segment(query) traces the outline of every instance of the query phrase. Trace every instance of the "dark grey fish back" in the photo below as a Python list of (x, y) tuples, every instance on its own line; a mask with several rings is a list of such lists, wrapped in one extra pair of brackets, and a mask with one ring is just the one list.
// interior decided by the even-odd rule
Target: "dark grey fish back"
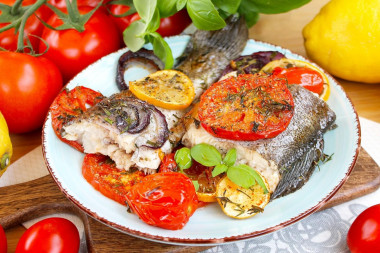
[(280, 168), (287, 168), (290, 166), (302, 156), (305, 151), (304, 148), (310, 145), (313, 140), (319, 136), (323, 135), (331, 126), (335, 121), (335, 114), (324, 101), (318, 98), (309, 91), (298, 85), (291, 85), (290, 90), (294, 99), (295, 108), (294, 115), (289, 125), (286, 130), (274, 138), (268, 139), (264, 139), (253, 142), (244, 142), (244, 144), (255, 150), (268, 160), (272, 160), (276, 162)]
[(215, 31), (207, 31), (197, 30), (192, 36), (187, 46), (183, 55), (179, 57), (176, 69), (180, 70), (187, 74), (192, 79), (207, 79), (207, 83), (216, 81), (225, 67), (228, 65), (231, 60), (239, 56), (246, 44), (248, 37), (248, 29), (243, 18), (237, 18), (236, 16), (232, 16), (226, 21), (227, 25), (223, 29)]

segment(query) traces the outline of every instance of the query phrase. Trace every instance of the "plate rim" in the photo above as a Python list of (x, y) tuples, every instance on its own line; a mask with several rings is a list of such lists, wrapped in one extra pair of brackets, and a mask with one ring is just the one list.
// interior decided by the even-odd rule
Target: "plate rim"
[[(307, 210), (281, 223), (266, 229), (240, 235), (224, 237), (223, 238), (195, 239), (187, 238), (167, 237), (149, 234), (129, 228), (107, 220), (107, 218), (99, 216), (95, 211), (92, 211), (81, 203), (68, 193), (59, 180), (55, 175), (53, 170), (46, 155), (46, 139), (45, 126), (50, 114), (51, 109), (50, 108), (45, 118), (42, 130), (42, 151), (45, 163), (50, 174), (62, 193), (81, 210), (103, 224), (121, 232), (135, 237), (156, 242), (168, 244), (191, 246), (191, 245), (198, 246), (206, 246), (226, 244), (244, 240), (250, 239), (277, 231), (290, 225), (294, 224), (320, 209), (327, 201), (331, 199), (347, 180), (353, 169), (356, 163), (361, 145), (361, 128), (358, 114), (351, 100), (340, 84), (335, 78), (314, 62), (307, 58), (291, 51), (280, 46), (258, 40), (252, 39), (248, 39), (247, 42), (251, 40), (255, 43), (258, 43), (281, 49), (290, 53), (315, 65), (327, 75), (329, 79), (333, 80), (346, 97), (353, 111), (357, 125), (357, 140), (355, 153), (351, 163), (342, 180), (320, 201), (315, 205)], [(75, 76), (63, 86), (62, 90), (66, 88), (79, 73)], [(92, 65), (108, 55), (106, 55), (88, 66), (80, 72), (84, 71)], [(171, 39), (178, 37), (188, 37), (188, 35), (180, 35), (169, 37)], [(112, 53), (111, 54), (126, 50), (126, 48), (122, 48)]]

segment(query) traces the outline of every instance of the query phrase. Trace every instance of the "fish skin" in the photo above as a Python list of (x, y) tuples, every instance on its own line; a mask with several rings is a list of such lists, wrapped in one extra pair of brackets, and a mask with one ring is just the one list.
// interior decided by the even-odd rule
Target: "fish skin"
[[(193, 35), (188, 43), (183, 55), (179, 59), (176, 69), (185, 73), (192, 81), (194, 85), (196, 95), (195, 98), (199, 97), (201, 93), (217, 80), (220, 76), (222, 72), (231, 61), (240, 55), (244, 48), (248, 39), (248, 28), (243, 18), (239, 18), (235, 16), (231, 16), (226, 22), (227, 24), (223, 29), (215, 31), (209, 31), (197, 30)], [(185, 57), (186, 61), (182, 61)]]
[[(271, 189), (273, 190), (272, 199), (287, 195), (302, 187), (307, 181), (316, 167), (316, 163), (323, 157), (323, 134), (331, 128), (335, 122), (336, 116), (334, 112), (330, 109), (326, 102), (317, 97), (309, 91), (299, 85), (290, 85), (289, 88), (293, 96), (294, 102), (294, 114), (288, 126), (284, 131), (274, 138), (264, 139), (253, 141), (234, 141), (214, 137), (208, 133), (200, 126), (197, 128), (204, 130), (196, 134), (205, 140), (211, 139), (214, 145), (224, 154), (227, 150), (234, 147), (238, 147), (242, 149), (255, 151), (263, 157), (268, 163), (268, 170), (271, 172), (269, 164), (274, 163), (280, 175), (280, 179)], [(191, 112), (193, 114), (181, 123), (189, 130), (197, 118), (197, 113)], [(187, 132), (184, 137), (183, 141), (186, 146), (194, 146), (194, 137), (189, 137), (189, 132)], [(268, 176), (268, 171), (263, 171), (261, 167), (260, 173)], [(266, 179), (271, 182), (277, 182), (269, 178)], [(278, 173), (272, 173), (277, 178)]]
[[(126, 132), (122, 132), (117, 128), (115, 123), (109, 124), (115, 121), (117, 115), (109, 115), (110, 111), (113, 111), (111, 105), (120, 106), (120, 101), (134, 96), (130, 91), (126, 90), (105, 99), (97, 105), (88, 109), (83, 115), (66, 124), (63, 129), (67, 132), (62, 134), (63, 137), (70, 140), (77, 141), (83, 145), (86, 153), (101, 153), (108, 156), (115, 161), (116, 165), (119, 169), (128, 169), (132, 167), (136, 167), (148, 173), (154, 173), (158, 167), (160, 162), (160, 153), (170, 153), (172, 149), (180, 140), (185, 132), (184, 127), (178, 131), (170, 131), (174, 129), (178, 123), (179, 119), (183, 117), (191, 108), (195, 103), (185, 110), (170, 110), (157, 107), (160, 112), (165, 115), (169, 132), (169, 138), (160, 149), (152, 149), (144, 146), (136, 147), (136, 143), (152, 139), (152, 132), (149, 127), (140, 133), (132, 134)], [(234, 17), (227, 20), (226, 28), (216, 31), (197, 31), (192, 35), (178, 66), (177, 69), (187, 74), (192, 81), (196, 92), (195, 100), (200, 96), (202, 92), (212, 84), (219, 76), (227, 64), (241, 53), (248, 39), (248, 29), (243, 19)], [(102, 104), (107, 105), (105, 111)], [(121, 100), (117, 103), (113, 103), (117, 100)]]
[[(192, 36), (184, 51), (183, 55), (178, 58), (176, 69), (185, 73), (190, 78), (193, 83), (195, 92), (195, 97), (191, 106), (178, 117), (184, 118), (186, 112), (190, 110), (199, 100), (200, 95), (209, 87), (218, 80), (221, 74), (230, 61), (238, 57), (245, 48), (248, 37), (248, 28), (243, 18), (239, 18), (235, 16), (232, 16), (226, 20), (226, 25), (223, 29), (215, 31), (207, 31), (197, 30)], [(173, 147), (179, 144), (186, 130), (186, 126), (179, 120), (170, 130), (169, 139)]]

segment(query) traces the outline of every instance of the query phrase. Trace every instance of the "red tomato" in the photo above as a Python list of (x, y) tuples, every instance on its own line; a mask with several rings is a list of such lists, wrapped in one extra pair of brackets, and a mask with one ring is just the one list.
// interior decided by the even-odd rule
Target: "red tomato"
[(278, 75), (283, 75), (287, 78), (288, 84), (296, 84), (300, 85), (309, 90), (317, 94), (321, 94), (323, 90), (324, 86), (323, 88), (324, 83), (323, 78), (320, 73), (312, 69), (305, 67), (293, 67), (285, 69), (283, 68), (278, 67), (273, 70), (273, 75), (280, 76)]
[(359, 253), (380, 252), (380, 203), (369, 208), (364, 211), (355, 219), (350, 228), (347, 235), (347, 243), (349, 248), (352, 253)]
[(247, 140), (251, 141), (264, 138), (273, 138), (286, 129), (293, 115), (294, 109), (294, 104), (292, 96), (286, 84), (285, 79), (272, 76), (265, 76), (257, 74), (244, 74), (237, 77), (231, 77), (213, 84), (201, 97), (199, 105), (198, 115), (202, 125), (211, 135), (222, 138), (234, 140)]
[[(95, 7), (102, 1), (100, 0), (77, 0), (77, 6), (86, 6)], [(66, 9), (66, 1), (64, 0), (49, 0), (48, 2), (54, 6), (60, 9)], [(103, 1), (103, 5), (104, 4), (112, 0), (105, 0), (107, 1)]]
[[(46, 21), (53, 12), (46, 6), (41, 6), (35, 13), (35, 15), (31, 15), (28, 19), (25, 26), (24, 32), (24, 36), (28, 36), (34, 50), (38, 51), (40, 40), (39, 38), (33, 37), (36, 36), (41, 37), (44, 26), (41, 21), (37, 17), (37, 16)], [(0, 46), (7, 50), (12, 51), (16, 51), (17, 47), (18, 33), (16, 35), (14, 29), (11, 29), (0, 33)], [(37, 0), (26, 0), (22, 2), (22, 6), (26, 6), (34, 4)], [(1, 3), (9, 5), (13, 5), (15, 2), (15, 0), (1, 0)], [(0, 23), (0, 28), (5, 26), (10, 23)], [(25, 45), (27, 40), (24, 40)], [(26, 52), (30, 52), (27, 49)], [(35, 35), (31, 37), (30, 35)]]
[[(109, 17), (103, 11), (96, 11), (85, 25), (85, 31), (79, 32), (73, 29), (58, 31), (52, 30), (46, 27), (42, 34), (42, 38), (50, 45), (48, 52), (43, 56), (55, 62), (63, 75), (64, 82), (68, 81), (75, 75), (90, 64), (104, 56), (117, 50), (120, 48), (120, 35), (115, 25)], [(57, 15), (53, 14), (47, 23), (55, 28), (63, 23), (62, 22)], [(81, 14), (89, 12), (92, 8), (87, 7), (78, 7)], [(41, 53), (46, 49), (46, 45), (41, 42), (39, 48)]]
[(189, 16), (186, 9), (184, 9), (171, 16), (166, 18), (162, 18), (161, 21), (160, 25), (157, 31), (157, 32), (163, 36), (171, 36), (180, 34), (180, 33), (192, 23), (192, 21)]
[(159, 168), (159, 172), (177, 172), (178, 170), (177, 164), (174, 158), (175, 154), (176, 153), (171, 153), (166, 155), (165, 155), (161, 163)]
[(47, 112), (51, 103), (62, 88), (62, 77), (57, 67), (49, 60), (43, 57), (34, 57), (26, 54), (11, 52), (6, 52), (2, 51), (0, 55), (0, 110), (3, 114), (7, 122), (10, 132), (15, 133), (25, 133), (36, 129), (42, 126)]
[(4, 231), (4, 230), (0, 224), (0, 253), (7, 253), (7, 240), (6, 235)]
[(52, 124), (55, 133), (60, 140), (70, 145), (75, 148), (80, 152), (84, 152), (82, 145), (75, 141), (70, 141), (62, 137), (62, 129), (64, 124), (77, 117), (87, 110), (86, 104), (92, 106), (98, 103), (104, 98), (102, 94), (91, 89), (81, 86), (79, 86), (69, 91), (65, 89), (56, 97), (51, 106)]
[[(169, 17), (163, 18), (162, 17), (161, 22), (157, 32), (163, 36), (171, 36), (180, 34), (185, 28), (191, 24), (191, 20), (186, 10), (184, 9)], [(121, 18), (110, 15), (119, 28), (120, 32), (122, 32), (133, 22), (140, 19), (138, 13), (135, 13)], [(111, 14), (116, 15), (120, 15), (124, 13), (129, 10), (129, 7), (124, 5), (114, 5), (112, 4), (110, 8)]]
[(147, 223), (147, 224), (167, 229), (176, 230), (183, 228), (197, 208), (198, 201), (194, 186), (191, 180), (186, 176), (181, 173), (173, 172), (167, 172), (163, 173), (158, 173), (146, 176), (140, 183), (135, 185), (126, 195), (128, 204), (132, 211), (138, 215), (140, 219)]
[(145, 176), (144, 172), (137, 170), (133, 170), (129, 172), (122, 170), (118, 169), (113, 161), (109, 157), (99, 154), (87, 154), (84, 159), (82, 166), (82, 174), (88, 183), (89, 183), (97, 190), (107, 197), (112, 199), (124, 205), (125, 205), (126, 201), (126, 195), (130, 188), (142, 180)]
[(55, 217), (53, 218), (48, 218), (40, 221), (36, 223), (24, 232), (18, 243), (16, 247), (16, 253), (53, 253), (51, 252), (60, 253), (77, 253), (79, 249), (80, 242), (80, 238), (79, 233), (75, 225), (70, 221), (66, 219), (62, 218)]

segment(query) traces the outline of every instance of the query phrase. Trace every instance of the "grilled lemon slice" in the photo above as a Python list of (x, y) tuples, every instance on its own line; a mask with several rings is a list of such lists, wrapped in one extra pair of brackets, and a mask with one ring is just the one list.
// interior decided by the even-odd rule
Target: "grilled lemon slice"
[(151, 74), (146, 77), (136, 81), (131, 81), (129, 84), (130, 91), (138, 98), (156, 106), (167, 109), (185, 109), (191, 104), (195, 96), (195, 93), (193, 84), (189, 77), (180, 71), (172, 70), (161, 70)]
[[(263, 188), (257, 183), (251, 187), (247, 189), (239, 186), (234, 183), (226, 176), (218, 184), (216, 190), (216, 195), (217, 201), (221, 207), (223, 211), (227, 216), (238, 219), (243, 219), (251, 217), (258, 213), (263, 212), (264, 208), (269, 202), (270, 198), (270, 192), (265, 192)], [(262, 178), (268, 190), (269, 186), (266, 180), (262, 176)]]

